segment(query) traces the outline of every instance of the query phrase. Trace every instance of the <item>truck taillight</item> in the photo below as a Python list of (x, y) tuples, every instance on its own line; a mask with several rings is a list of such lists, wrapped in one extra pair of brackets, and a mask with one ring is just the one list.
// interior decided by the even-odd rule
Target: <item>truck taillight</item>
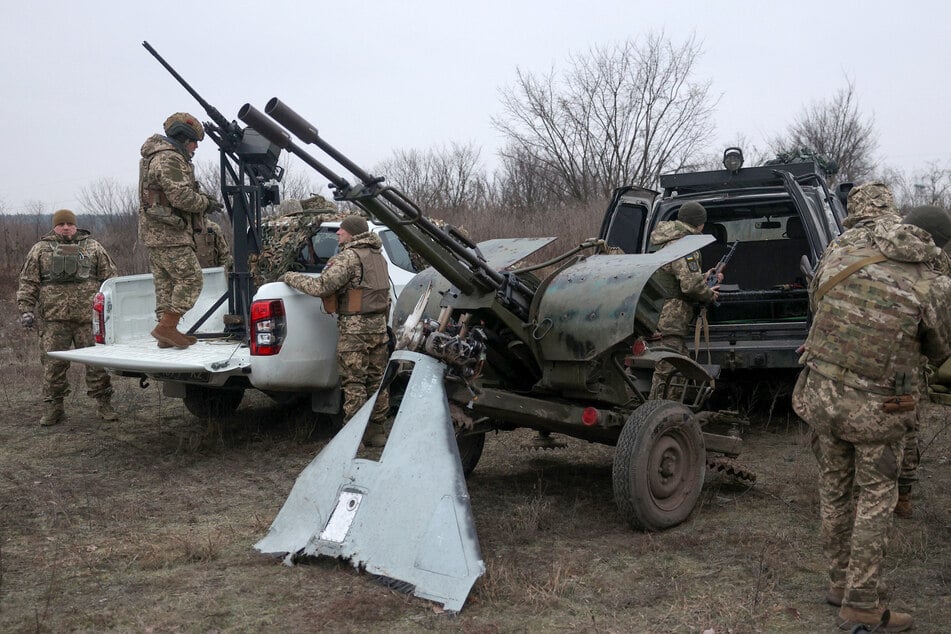
[(252, 303), (250, 314), (251, 323), (250, 344), (251, 355), (260, 356), (276, 355), (280, 352), (286, 333), (286, 326), (285, 311), (283, 301), (279, 299), (272, 300), (259, 300)]
[(95, 343), (105, 343), (105, 329), (104, 316), (105, 296), (100, 292), (95, 295), (93, 306), (93, 314), (92, 323), (94, 339)]

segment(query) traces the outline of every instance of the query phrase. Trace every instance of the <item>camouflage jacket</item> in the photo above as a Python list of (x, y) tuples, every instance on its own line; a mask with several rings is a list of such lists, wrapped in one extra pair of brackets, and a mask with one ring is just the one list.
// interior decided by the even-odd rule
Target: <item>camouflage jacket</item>
[(229, 245), (222, 229), (219, 224), (206, 219), (204, 229), (194, 231), (194, 237), (197, 257), (202, 268), (222, 266), (228, 269), (232, 266), (232, 259)]
[(885, 396), (899, 394), (920, 395), (924, 385), (922, 354), (938, 366), (951, 355), (951, 322), (946, 317), (951, 311), (951, 278), (936, 271), (935, 264), (942, 253), (926, 232), (912, 225), (897, 224), (889, 227), (878, 227), (874, 233), (873, 244), (866, 247), (845, 247), (831, 252), (816, 280), (817, 289), (852, 264), (874, 255), (886, 256), (884, 261), (866, 264), (826, 290), (825, 294), (816, 301), (817, 309), (800, 361), (822, 376), (867, 393)]
[[(685, 257), (662, 266), (655, 275), (665, 288), (669, 296), (662, 309), (658, 324), (658, 331), (663, 336), (686, 336), (689, 332), (689, 327), (695, 316), (695, 303), (709, 303), (713, 298), (713, 291), (707, 286), (699, 252), (695, 252)], [(659, 222), (650, 236), (650, 242), (655, 249), (687, 235), (699, 234), (699, 229), (678, 220)]]
[(40, 317), (47, 320), (82, 322), (90, 320), (93, 299), (102, 281), (117, 276), (117, 269), (112, 259), (101, 245), (90, 237), (89, 231), (81, 229), (69, 240), (51, 231), (31, 248), (20, 271), (17, 304), (19, 312), (34, 312)]
[[(339, 252), (329, 259), (321, 274), (317, 276), (294, 272), (285, 273), (282, 277), (283, 281), (293, 288), (316, 297), (326, 298), (351, 288), (356, 288), (363, 276), (362, 267), (355, 249), (368, 248), (378, 254), (383, 246), (377, 233), (367, 232), (353, 237), (351, 241), (344, 244)], [(389, 306), (385, 313), (370, 314), (342, 315), (338, 316), (338, 328), (341, 335), (352, 333), (385, 333), (390, 311)]]
[(139, 237), (147, 247), (178, 246), (194, 246), (193, 227), (202, 227), (202, 214), (207, 210), (211, 197), (199, 191), (194, 174), (194, 168), (185, 150), (167, 137), (155, 134), (145, 141), (141, 149), (139, 188), (140, 205), (139, 214)]
[[(809, 286), (810, 308), (813, 313), (817, 310), (813, 299), (817, 285), (817, 281), (822, 275), (824, 264), (831, 258), (831, 254), (838, 250), (848, 248), (866, 248), (874, 245), (874, 239), (876, 232), (884, 234), (901, 222), (901, 217), (894, 213), (886, 213), (876, 216), (864, 216), (860, 218), (849, 216), (845, 223), (849, 228), (828, 244), (819, 261)], [(851, 218), (852, 222), (848, 222)]]

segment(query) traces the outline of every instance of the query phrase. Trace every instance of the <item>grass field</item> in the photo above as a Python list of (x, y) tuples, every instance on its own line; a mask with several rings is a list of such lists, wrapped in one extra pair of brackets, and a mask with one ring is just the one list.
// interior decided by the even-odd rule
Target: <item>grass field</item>
[[(261, 396), (248, 396), (235, 417), (220, 425), (196, 419), (154, 385), (142, 390), (132, 379), (116, 379), (119, 423), (98, 421), (77, 367), (70, 371), (74, 392), (67, 400), (68, 423), (52, 428), (39, 428), (40, 372), (34, 340), (10, 320), (3, 328), (0, 368), (0, 632), (119, 631), (257, 632), (261, 631), (406, 632), (804, 632), (833, 631), (835, 609), (822, 602), (826, 578), (817, 540), (816, 466), (807, 446), (805, 426), (781, 407), (750, 425), (741, 462), (759, 475), (755, 486), (745, 488), (711, 475), (694, 515), (680, 527), (654, 534), (632, 532), (618, 517), (611, 494), (612, 448), (570, 440), (567, 449), (543, 452), (521, 448), (529, 431), (493, 435), (468, 485), (486, 567), (459, 615), (443, 613), (439, 606), (382, 586), (344, 562), (322, 559), (292, 568), (254, 551), (300, 472), (328, 440), (306, 412), (284, 408)], [(924, 449), (914, 519), (896, 521), (884, 574), (893, 591), (892, 605), (914, 613), (918, 632), (937, 632), (951, 623), (951, 446), (944, 408), (930, 406), (921, 436)]]

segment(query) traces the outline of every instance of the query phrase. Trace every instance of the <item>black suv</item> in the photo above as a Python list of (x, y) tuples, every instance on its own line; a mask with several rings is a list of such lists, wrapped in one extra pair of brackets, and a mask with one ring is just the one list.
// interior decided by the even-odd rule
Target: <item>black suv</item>
[[(817, 261), (828, 243), (841, 232), (846, 210), (844, 202), (851, 184), (841, 184), (834, 194), (827, 186), (822, 168), (812, 161), (745, 168), (730, 165), (736, 169), (662, 175), (660, 181), (662, 192), (631, 186), (616, 189), (601, 228), (600, 238), (630, 254), (649, 250), (648, 237), (658, 222), (675, 219), (680, 206), (687, 201), (697, 201), (708, 210), (704, 231), (716, 239), (701, 250), (703, 269), (713, 268), (734, 241), (739, 243), (726, 270), (718, 305), (709, 307), (711, 361), (734, 378), (761, 378), (764, 370), (798, 370), (796, 349), (805, 339), (808, 328), (809, 308), (806, 288)], [(705, 363), (707, 343), (702, 340), (698, 360)]]

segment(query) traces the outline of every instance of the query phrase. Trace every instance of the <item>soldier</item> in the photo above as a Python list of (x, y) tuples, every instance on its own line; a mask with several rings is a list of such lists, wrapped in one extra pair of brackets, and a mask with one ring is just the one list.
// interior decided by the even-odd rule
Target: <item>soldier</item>
[[(719, 285), (708, 287), (705, 279), (713, 270), (703, 273), (699, 251), (665, 265), (658, 270), (655, 279), (664, 286), (668, 298), (664, 304), (658, 322), (659, 339), (658, 346), (671, 349), (682, 354), (687, 354), (685, 338), (689, 333), (689, 327), (695, 316), (695, 303), (705, 304), (716, 301), (719, 295)], [(654, 248), (658, 248), (687, 235), (696, 235), (702, 232), (707, 216), (705, 208), (697, 202), (691, 201), (680, 206), (676, 220), (659, 222), (649, 238)], [(664, 386), (675, 371), (671, 364), (661, 361), (656, 366), (653, 376), (649, 399), (665, 398), (674, 394), (664, 394)], [(722, 280), (722, 274), (718, 274), (718, 279)]]
[(199, 229), (194, 230), (194, 236), (196, 248), (196, 255), (201, 268), (216, 267), (223, 267), (227, 270), (231, 268), (232, 262), (230, 248), (221, 227), (215, 222), (205, 218), (205, 230)]
[[(883, 182), (875, 181), (854, 187), (848, 194), (848, 215), (842, 224), (847, 228), (841, 235), (829, 244), (820, 260), (815, 274), (810, 284), (810, 297), (815, 298), (816, 282), (822, 275), (824, 263), (828, 261), (830, 254), (839, 249), (846, 248), (864, 248), (873, 245), (876, 232), (883, 234), (902, 221), (890, 189)], [(918, 442), (918, 424), (906, 431), (902, 463), (898, 481), (899, 497), (894, 511), (897, 517), (908, 518), (912, 516), (911, 494), (912, 486), (917, 480), (917, 470), (920, 460), (920, 452)], [(812, 304), (811, 309), (814, 314), (817, 307)], [(938, 263), (943, 262), (945, 258), (940, 258)]]
[[(381, 253), (382, 243), (377, 234), (370, 232), (367, 221), (359, 216), (352, 215), (343, 219), (337, 232), (340, 251), (330, 258), (319, 277), (295, 272), (287, 272), (280, 278), (293, 288), (323, 299), (327, 312), (338, 314), (337, 360), (344, 400), (343, 407), (346, 420), (351, 419), (379, 386), (388, 358), (387, 329), (390, 307), (390, 287), (386, 262)], [(386, 441), (384, 424), (388, 409), (388, 396), (385, 390), (380, 390), (362, 441), (367, 447), (382, 446)]]
[[(67, 375), (70, 362), (46, 357), (46, 352), (93, 346), (94, 342), (90, 319), (93, 299), (102, 281), (117, 275), (116, 266), (104, 248), (90, 236), (89, 231), (77, 229), (75, 213), (67, 209), (60, 209), (53, 214), (53, 229), (31, 248), (20, 272), (17, 299), (21, 325), (31, 329), (38, 320), (44, 368), (43, 400), (47, 403), (47, 408), (39, 423), (44, 426), (57, 425), (65, 420), (63, 400), (70, 392)], [(87, 366), (84, 372), (88, 395), (98, 401), (98, 415), (109, 422), (119, 419), (111, 404), (113, 390), (108, 373), (104, 369)]]
[(177, 330), (181, 316), (194, 306), (201, 291), (203, 280), (196, 253), (194, 230), (204, 230), (203, 215), (223, 208), (214, 198), (200, 191), (197, 185), (191, 160), (199, 142), (204, 139), (204, 130), (195, 117), (186, 113), (174, 113), (164, 123), (165, 136), (155, 134), (147, 139), (141, 149), (139, 188), (140, 199), (139, 236), (148, 249), (150, 266), (154, 279), (158, 325), (151, 333), (161, 347), (188, 348), (197, 338), (185, 335)]
[[(873, 243), (864, 247), (846, 247), (830, 252), (817, 281), (814, 302), (818, 306), (801, 360), (804, 365), (793, 394), (794, 410), (809, 424), (816, 436), (816, 453), (820, 469), (819, 487), (822, 546), (829, 564), (828, 602), (840, 605), (840, 626), (848, 628), (856, 624), (879, 625), (882, 615), (880, 574), (886, 539), (898, 494), (897, 485), (906, 431), (916, 424), (916, 407), (925, 385), (921, 355), (940, 365), (951, 353), (951, 323), (943, 319), (951, 309), (951, 279), (933, 269), (934, 261), (951, 238), (951, 219), (943, 210), (924, 206), (911, 211), (903, 222), (875, 234)], [(902, 631), (912, 626), (912, 615), (893, 611), (882, 631)]]

